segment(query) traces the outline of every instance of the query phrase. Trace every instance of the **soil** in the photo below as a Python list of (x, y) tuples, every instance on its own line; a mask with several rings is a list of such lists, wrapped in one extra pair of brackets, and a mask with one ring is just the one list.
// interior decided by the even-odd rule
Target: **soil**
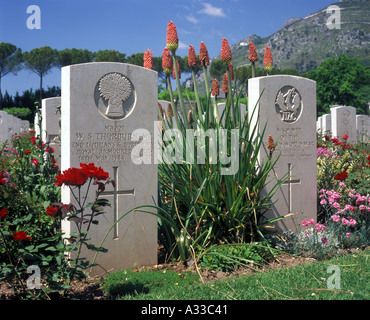
[[(200, 269), (191, 261), (184, 263), (180, 262), (176, 263), (171, 262), (167, 263), (163, 263), (156, 265), (137, 268), (137, 271), (142, 270), (173, 270), (177, 272), (196, 272), (201, 275), (200, 280), (206, 282), (219, 280), (232, 277), (236, 277), (251, 274), (257, 272), (262, 272), (279, 268), (288, 268), (299, 265), (311, 263), (316, 261), (315, 259), (307, 257), (299, 257), (286, 254), (280, 254), (276, 260), (269, 263), (262, 267), (259, 267), (252, 264), (248, 267), (240, 267), (236, 270), (230, 272), (226, 272)], [(77, 300), (107, 300), (106, 296), (101, 288), (102, 276), (90, 278), (83, 281), (76, 281), (71, 284), (71, 286), (69, 298)], [(6, 282), (0, 280), (0, 300), (17, 300), (18, 298)], [(361, 249), (349, 249), (341, 251), (341, 254), (347, 254), (355, 252)]]

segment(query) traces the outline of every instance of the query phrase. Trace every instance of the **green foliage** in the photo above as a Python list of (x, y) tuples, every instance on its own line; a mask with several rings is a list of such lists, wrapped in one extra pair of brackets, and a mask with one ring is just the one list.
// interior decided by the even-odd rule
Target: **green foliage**
[(120, 62), (125, 63), (126, 61), (126, 55), (125, 53), (121, 53), (115, 50), (98, 50), (96, 54), (96, 62)]
[(240, 266), (246, 266), (250, 267), (250, 264), (255, 265), (261, 265), (266, 262), (272, 260), (274, 257), (270, 248), (259, 243), (253, 243), (255, 244), (227, 245), (221, 245), (211, 248), (203, 254), (201, 261), (200, 266), (209, 269), (221, 270), (226, 272), (236, 270)]
[(2, 110), (6, 112), (9, 114), (13, 115), (18, 118), (25, 119), (32, 114), (32, 111), (30, 109), (26, 108), (5, 108)]
[[(278, 159), (271, 155), (265, 162), (258, 164), (256, 155), (261, 147), (263, 134), (252, 141), (258, 127), (252, 127), (247, 119), (242, 120), (241, 115), (240, 94), (234, 100), (232, 93), (228, 95), (224, 112), (218, 115), (217, 101), (211, 97), (209, 91), (205, 100), (201, 101), (195, 87), (195, 99), (197, 103), (195, 107), (186, 91), (178, 91), (179, 113), (174, 113), (175, 117), (164, 117), (162, 121), (165, 137), (176, 124), (182, 135), (180, 139), (163, 139), (163, 154), (167, 154), (168, 149), (180, 147), (177, 143), (185, 147), (180, 152), (183, 160), (165, 161), (158, 166), (160, 185), (160, 214), (164, 221), (160, 225), (160, 239), (173, 259), (187, 260), (194, 251), (201, 252), (215, 244), (224, 243), (245, 243), (263, 240), (266, 232), (265, 226), (273, 221), (263, 221), (265, 213), (271, 205), (271, 197), (286, 177), (283, 177), (272, 187), (272, 191), (266, 195), (262, 195), (261, 191), (268, 182), (267, 176)], [(197, 150), (197, 156), (204, 155), (204, 161), (198, 161), (194, 153), (194, 163), (188, 161), (185, 152), (191, 148), (186, 139), (186, 133), (188, 129), (205, 133), (210, 129), (216, 134), (212, 139), (201, 134), (194, 138), (194, 145), (202, 144), (201, 151)], [(225, 168), (221, 162), (222, 151), (217, 147), (219, 142), (222, 138), (220, 128), (227, 132), (227, 155), (234, 154), (239, 169), (225, 175)], [(185, 109), (184, 96), (188, 101), (192, 114), (192, 122), (187, 122), (188, 116)], [(174, 107), (176, 100), (168, 78), (170, 99)], [(232, 150), (232, 140), (237, 141)], [(230, 80), (229, 88), (233, 87)], [(229, 73), (228, 67), (224, 70)], [(175, 154), (171, 154), (172, 160)]]
[[(29, 121), (33, 124), (35, 116), (36, 111), (36, 107), (35, 103), (39, 101), (40, 89), (35, 90), (31, 89), (23, 91), (22, 95), (19, 94), (17, 90), (16, 94), (13, 97), (9, 95), (7, 91), (5, 93), (3, 97), (3, 105), (4, 109), (11, 110), (14, 108), (25, 108), (31, 111), (26, 113), (29, 114), (23, 118)], [(48, 87), (42, 90), (42, 96), (45, 98), (61, 96), (61, 91), (60, 87), (52, 87)]]
[(58, 61), (57, 63), (59, 67), (62, 67), (70, 65), (82, 63), (86, 63), (94, 61), (96, 54), (88, 50), (86, 50), (73, 48), (71, 49), (65, 49), (58, 52)]
[(370, 99), (370, 70), (362, 65), (358, 59), (343, 55), (337, 58), (329, 58), (322, 63), (317, 69), (309, 72), (305, 75), (309, 78), (316, 81), (317, 85), (317, 95), (318, 115), (320, 116), (326, 113), (330, 113), (329, 106), (332, 105), (344, 105), (356, 107), (358, 114), (367, 114), (368, 102)]

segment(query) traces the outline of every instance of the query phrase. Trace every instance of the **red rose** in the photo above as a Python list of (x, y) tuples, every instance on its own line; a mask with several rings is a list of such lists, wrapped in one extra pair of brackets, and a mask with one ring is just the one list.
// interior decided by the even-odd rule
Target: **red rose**
[(340, 173), (336, 174), (336, 175), (334, 179), (336, 180), (343, 181), (348, 177), (348, 174), (345, 170), (343, 173)]
[(8, 212), (6, 210), (8, 209), (4, 208), (0, 210), (0, 218), (2, 218), (6, 216), (7, 214), (8, 216)]
[(31, 153), (31, 151), (32, 150), (28, 149), (24, 151), (24, 154), (27, 155)]
[(109, 175), (109, 173), (105, 171), (100, 167), (96, 167), (93, 163), (86, 164), (80, 163), (80, 165), (84, 173), (85, 172), (91, 178), (95, 178), (98, 180), (104, 180), (108, 179)]
[(58, 207), (56, 207), (48, 206), (46, 210), (46, 211), (49, 215), (50, 216), (56, 215), (54, 214), (58, 211)]
[(55, 185), (61, 186), (63, 184), (71, 186), (80, 186), (82, 185), (88, 180), (89, 176), (80, 168), (69, 168), (61, 173), (61, 174), (56, 176), (57, 182)]
[(12, 237), (16, 240), (19, 241), (25, 240), (26, 241), (30, 241), (31, 239), (31, 237), (27, 236), (27, 232), (23, 231), (17, 231), (19, 232), (15, 232)]

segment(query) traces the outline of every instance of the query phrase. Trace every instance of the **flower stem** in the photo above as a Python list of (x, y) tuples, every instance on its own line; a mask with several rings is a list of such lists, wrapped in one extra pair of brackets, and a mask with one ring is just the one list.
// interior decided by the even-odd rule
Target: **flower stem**
[[(181, 86), (180, 82), (178, 69), (175, 56), (173, 55), (172, 54), (173, 64), (175, 71), (177, 86), (179, 97), (179, 99), (183, 114), (183, 118), (186, 119), (187, 116), (186, 113), (183, 96), (182, 95)], [(188, 129), (189, 129), (189, 125), (186, 120), (185, 123), (185, 128)]]

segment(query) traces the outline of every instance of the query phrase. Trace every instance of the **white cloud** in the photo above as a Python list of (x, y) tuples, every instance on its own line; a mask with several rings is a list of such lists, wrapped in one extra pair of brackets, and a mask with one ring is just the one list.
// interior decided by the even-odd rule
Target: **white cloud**
[(196, 24), (198, 23), (198, 19), (196, 19), (193, 15), (190, 15), (185, 17), (189, 22)]
[(181, 41), (179, 41), (178, 48), (181, 49), (185, 49), (189, 48), (189, 45), (186, 44)]
[(218, 8), (208, 3), (204, 2), (202, 4), (204, 8), (198, 12), (201, 13), (212, 16), (220, 17), (224, 17), (226, 16), (222, 8)]

